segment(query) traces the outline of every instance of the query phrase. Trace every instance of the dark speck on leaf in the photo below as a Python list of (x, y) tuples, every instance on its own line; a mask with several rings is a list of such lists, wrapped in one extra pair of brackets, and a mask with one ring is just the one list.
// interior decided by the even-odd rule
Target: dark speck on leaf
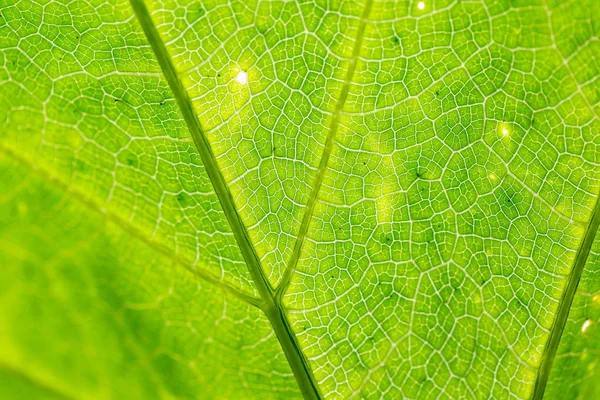
[(516, 296), (516, 300), (519, 306), (521, 307), (525, 307), (525, 305), (521, 299), (517, 297)]

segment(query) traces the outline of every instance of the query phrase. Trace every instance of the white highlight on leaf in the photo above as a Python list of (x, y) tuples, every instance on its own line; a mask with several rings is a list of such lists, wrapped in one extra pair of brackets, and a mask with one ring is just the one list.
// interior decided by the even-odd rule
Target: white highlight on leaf
[(497, 131), (500, 136), (504, 138), (509, 138), (511, 134), (511, 130), (509, 124), (505, 122), (501, 122), (498, 127), (497, 129), (499, 129)]
[(425, 3), (421, 1), (422, 2), (419, 2), (417, 6), (419, 10), (424, 10), (425, 8)]
[(588, 319), (586, 319), (581, 328), (581, 333), (583, 334), (588, 330), (592, 323), (592, 321)]
[(248, 82), (248, 75), (246, 71), (241, 71), (236, 75), (235, 79), (237, 82), (243, 85), (247, 84)]

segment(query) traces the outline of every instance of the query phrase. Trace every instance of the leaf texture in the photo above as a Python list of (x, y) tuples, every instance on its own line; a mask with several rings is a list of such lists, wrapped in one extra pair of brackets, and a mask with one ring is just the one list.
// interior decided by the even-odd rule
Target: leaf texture
[(40, 398), (518, 398), (591, 398), (598, 392), (598, 289), (598, 196), (600, 192), (600, 7), (594, 0), (350, 1), (95, 0), (38, 2), (22, 1), (0, 5), (0, 264), (0, 369), (1, 395)]

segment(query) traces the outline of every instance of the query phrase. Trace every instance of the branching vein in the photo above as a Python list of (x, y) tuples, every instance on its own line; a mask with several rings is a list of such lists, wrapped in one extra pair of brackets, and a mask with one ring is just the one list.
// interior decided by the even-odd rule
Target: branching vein
[(369, 15), (372, 7), (373, 0), (367, 0), (359, 26), (358, 31), (349, 65), (341, 92), (335, 108), (322, 155), (312, 187), (292, 254), (277, 289), (277, 293), (278, 297), (282, 297), (297, 266), (304, 241), (306, 237), (314, 211), (315, 206), (327, 167), (337, 132), (338, 132), (343, 110), (352, 82), (356, 67), (359, 57), (367, 21)]

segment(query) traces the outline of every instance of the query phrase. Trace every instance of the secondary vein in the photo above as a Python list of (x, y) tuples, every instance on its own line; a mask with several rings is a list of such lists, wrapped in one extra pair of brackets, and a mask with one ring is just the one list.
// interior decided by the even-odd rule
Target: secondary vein
[(284, 294), (288, 286), (292, 276), (297, 266), (302, 248), (313, 216), (316, 203), (328, 165), (329, 160), (337, 132), (338, 132), (343, 109), (350, 89), (362, 46), (362, 43), (367, 22), (372, 6), (374, 0), (367, 0), (359, 25), (352, 54), (338, 101), (335, 108), (321, 158), (301, 223), (298, 235), (290, 258), (281, 280), (276, 290), (277, 296), (280, 300)]
[(14, 379), (18, 379), (25, 383), (37, 388), (56, 399), (71, 400), (77, 399), (76, 397), (55, 385), (47, 379), (43, 379), (39, 376), (33, 376), (29, 371), (25, 371), (19, 368), (17, 368), (4, 362), (0, 363), (0, 372), (12, 375)]
[(587, 227), (582, 241), (577, 252), (573, 267), (569, 275), (566, 287), (559, 303), (557, 314), (550, 331), (550, 336), (546, 344), (538, 372), (532, 397), (535, 400), (542, 400), (552, 366), (568, 317), (577, 289), (582, 274), (593, 243), (600, 224), (600, 197), (598, 197), (590, 221)]
[(84, 193), (69, 185), (53, 174), (32, 164), (32, 162), (6, 147), (0, 145), (0, 152), (4, 154), (20, 164), (28, 168), (33, 172), (50, 182), (72, 198), (92, 211), (99, 214), (126, 232), (132, 237), (140, 241), (149, 247), (175, 263), (183, 267), (190, 272), (198, 277), (231, 294), (243, 301), (259, 308), (263, 306), (261, 300), (256, 298), (237, 289), (211, 275), (203, 270), (192, 267), (192, 264), (142, 233), (125, 220), (101, 205)]

